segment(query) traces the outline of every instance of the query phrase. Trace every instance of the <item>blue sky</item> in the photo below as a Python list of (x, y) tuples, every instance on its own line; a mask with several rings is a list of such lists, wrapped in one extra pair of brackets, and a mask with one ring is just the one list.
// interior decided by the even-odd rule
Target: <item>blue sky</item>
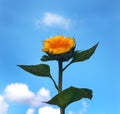
[[(119, 98), (120, 94), (120, 89), (119, 85), (120, 79), (120, 43), (119, 45), (120, 39), (120, 2), (116, 0), (60, 0), (0, 0), (0, 114), (14, 114), (19, 112), (21, 114), (48, 114), (48, 112), (51, 114), (59, 114), (59, 110), (58, 107), (42, 104), (41, 101), (49, 99), (57, 93), (50, 79), (44, 78), (40, 78), (32, 75), (22, 70), (15, 65), (20, 64), (25, 64), (27, 65), (43, 63), (40, 59), (44, 53), (42, 52), (43, 40), (44, 40), (55, 35), (61, 35), (61, 34), (66, 36), (75, 37), (76, 41), (76, 50), (82, 50), (87, 49), (99, 42), (99, 45), (95, 53), (89, 60), (71, 65), (64, 73), (64, 77), (63, 86), (64, 89), (72, 85), (73, 86), (82, 88), (84, 87), (89, 88), (93, 90), (93, 98), (91, 101), (86, 99), (79, 101), (68, 106), (66, 110), (66, 114), (120, 114), (120, 102)], [(57, 80), (57, 62), (47, 62), (51, 67), (51, 72), (55, 80)]]

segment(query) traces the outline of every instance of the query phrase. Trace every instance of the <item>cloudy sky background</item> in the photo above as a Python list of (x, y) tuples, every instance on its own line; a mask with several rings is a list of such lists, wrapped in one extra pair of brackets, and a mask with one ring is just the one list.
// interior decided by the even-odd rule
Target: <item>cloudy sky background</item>
[[(39, 60), (43, 54), (42, 50), (42, 42), (49, 37), (56, 35), (63, 35), (68, 36), (75, 37), (77, 43), (76, 46), (76, 50), (82, 50), (87, 49), (99, 42), (99, 45), (94, 55), (87, 61), (71, 65), (64, 73), (64, 77), (63, 86), (64, 89), (72, 85), (73, 86), (82, 88), (83, 87), (89, 88), (93, 90), (93, 97), (92, 101), (85, 99), (72, 104), (66, 108), (66, 114), (120, 114), (120, 98), (119, 100), (120, 92), (120, 49), (120, 2), (116, 0), (60, 0), (0, 0), (0, 114), (15, 114), (19, 112), (21, 114), (49, 114), (59, 114), (59, 110), (57, 106), (53, 106), (42, 103), (42, 101), (47, 101), (53, 97), (57, 92), (54, 87), (50, 79), (46, 78), (40, 78), (32, 75), (22, 70), (15, 65), (20, 64), (25, 64), (27, 65), (43, 63)], [(53, 61), (48, 63), (51, 67), (51, 72), (55, 80), (57, 81), (57, 62)]]

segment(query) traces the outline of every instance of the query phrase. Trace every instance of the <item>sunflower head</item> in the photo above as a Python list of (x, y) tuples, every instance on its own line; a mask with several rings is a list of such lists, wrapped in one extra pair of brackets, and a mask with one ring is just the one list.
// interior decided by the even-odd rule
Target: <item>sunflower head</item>
[(43, 44), (43, 48), (42, 50), (48, 54), (48, 55), (56, 60), (60, 60), (65, 61), (69, 60), (72, 56), (73, 57), (75, 45), (75, 40), (74, 38), (66, 37), (65, 37), (61, 35), (59, 36), (55, 36), (50, 38), (46, 40), (44, 40)]

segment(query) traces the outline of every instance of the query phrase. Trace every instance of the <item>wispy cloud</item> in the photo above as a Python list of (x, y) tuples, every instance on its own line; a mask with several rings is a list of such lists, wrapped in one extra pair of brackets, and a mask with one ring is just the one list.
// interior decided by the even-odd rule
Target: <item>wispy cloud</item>
[(44, 106), (46, 107), (39, 108), (38, 114), (49, 114), (47, 113), (52, 114), (60, 114), (60, 112), (59, 108), (54, 108), (50, 106)]
[(26, 104), (33, 107), (43, 106), (45, 104), (41, 103), (44, 101), (48, 101), (50, 98), (50, 94), (49, 90), (45, 89), (46, 88), (41, 88), (36, 94), (30, 90), (29, 91), (29, 87), (25, 84), (21, 83), (13, 83), (9, 85), (5, 88), (5, 97), (9, 100), (13, 102), (22, 103), (22, 104)]
[(64, 29), (69, 29), (70, 28), (71, 20), (60, 15), (53, 13), (49, 12), (45, 12), (47, 13), (44, 13), (43, 17), (41, 19), (37, 19), (36, 21), (36, 25), (37, 27), (41, 27), (41, 25), (43, 25), (47, 27), (56, 27)]
[(68, 114), (84, 114), (86, 111), (87, 107), (87, 103), (84, 101), (81, 102), (82, 106), (82, 108), (78, 113), (72, 112), (74, 111), (69, 111)]
[(5, 101), (4, 97), (1, 95), (0, 96), (0, 114), (7, 114), (8, 109), (8, 105)]
[(29, 108), (26, 113), (27, 114), (34, 114), (35, 110), (34, 108)]
[(86, 112), (87, 107), (87, 103), (84, 101), (82, 101), (82, 109), (81, 109), (79, 114), (82, 114)]
[(68, 114), (76, 114), (74, 112), (70, 111), (69, 110)]

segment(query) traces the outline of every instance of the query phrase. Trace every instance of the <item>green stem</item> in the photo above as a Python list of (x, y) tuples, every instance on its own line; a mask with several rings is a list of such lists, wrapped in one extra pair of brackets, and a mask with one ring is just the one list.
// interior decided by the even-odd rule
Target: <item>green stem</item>
[(70, 65), (72, 64), (72, 60), (70, 63), (65, 66), (62, 70), (63, 71)]
[(50, 78), (53, 82), (54, 85), (57, 90), (58, 90), (58, 87), (55, 81), (51, 75)]
[[(62, 92), (62, 78), (63, 74), (62, 65), (62, 61), (58, 61), (59, 73), (58, 88), (58, 93)], [(65, 114), (65, 108), (60, 107), (60, 114)]]
[(62, 67), (62, 62), (60, 61), (58, 61), (59, 73), (58, 88), (58, 92), (59, 94), (62, 90), (62, 72), (63, 74)]
[(60, 108), (60, 114), (65, 114), (65, 109), (64, 108)]

